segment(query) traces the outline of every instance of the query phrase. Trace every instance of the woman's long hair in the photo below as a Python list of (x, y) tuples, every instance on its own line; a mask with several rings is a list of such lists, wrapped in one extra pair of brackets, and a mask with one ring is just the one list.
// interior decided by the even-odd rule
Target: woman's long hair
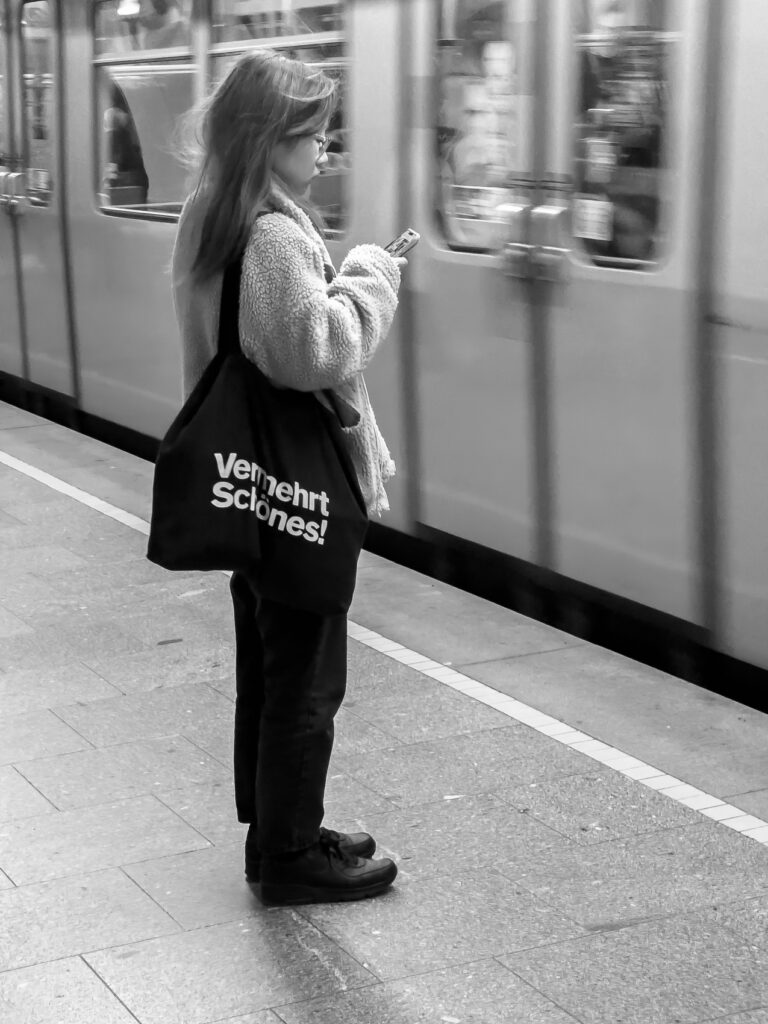
[(281, 141), (314, 133), (327, 123), (334, 109), (336, 83), (320, 70), (272, 51), (256, 49), (240, 58), (220, 84), (193, 114), (186, 125), (195, 140), (187, 148), (187, 160), (195, 166), (196, 193), (204, 197), (206, 206), (199, 247), (192, 265), (193, 276), (202, 283), (223, 269), (245, 249), (256, 214), (268, 196), (272, 180), (272, 157), (275, 146)]

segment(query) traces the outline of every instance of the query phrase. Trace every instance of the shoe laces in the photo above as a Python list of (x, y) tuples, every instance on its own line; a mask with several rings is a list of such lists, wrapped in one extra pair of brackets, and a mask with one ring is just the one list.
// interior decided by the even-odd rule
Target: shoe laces
[(357, 858), (352, 854), (342, 848), (340, 844), (341, 837), (338, 832), (331, 830), (321, 828), (319, 842), (320, 847), (329, 859), (334, 858), (339, 860), (344, 864), (352, 866), (356, 864)]

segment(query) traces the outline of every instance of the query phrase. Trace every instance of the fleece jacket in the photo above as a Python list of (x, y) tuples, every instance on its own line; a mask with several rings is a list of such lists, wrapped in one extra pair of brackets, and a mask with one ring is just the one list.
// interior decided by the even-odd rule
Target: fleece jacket
[[(396, 469), (378, 427), (362, 373), (389, 330), (397, 308), (400, 273), (398, 264), (384, 249), (371, 243), (352, 247), (336, 274), (324, 241), (307, 214), (275, 183), (270, 193), (266, 212), (256, 219), (244, 253), (241, 282), (239, 326), (242, 351), (275, 385), (316, 393), (319, 400), (337, 411), (369, 514), (379, 515), (389, 507), (384, 485)], [(204, 194), (189, 197), (181, 215), (172, 261), (173, 295), (182, 346), (183, 392), (187, 398), (215, 354), (223, 272), (204, 282), (194, 281), (190, 270), (198, 248), (206, 202)]]

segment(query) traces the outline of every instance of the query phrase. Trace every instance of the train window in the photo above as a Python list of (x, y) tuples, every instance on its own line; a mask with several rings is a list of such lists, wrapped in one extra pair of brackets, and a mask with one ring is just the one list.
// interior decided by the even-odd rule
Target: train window
[[(6, 64), (6, 46), (0, 41), (0, 167), (8, 166), (12, 163), (11, 152), (10, 127), (8, 121), (7, 69)], [(3, 12), (0, 8), (0, 39), (4, 38)]]
[(341, 32), (343, 28), (343, 10), (345, 3), (340, 0), (213, 0), (212, 11), (213, 42), (237, 42), (249, 40)]
[(95, 47), (97, 55), (109, 54), (129, 54), (173, 48), (189, 48), (192, 0), (99, 0), (94, 11), (94, 25)]
[(663, 249), (663, 216), (667, 178), (668, 86), (674, 36), (668, 29), (671, 0), (585, 0), (575, 11), (576, 72), (578, 76), (575, 124), (573, 229), (586, 255), (594, 264), (632, 269), (653, 269)]
[(48, 0), (28, 0), (21, 8), (21, 29), (24, 109), (24, 145), (23, 162), (26, 169), (27, 196), (33, 205), (46, 206), (52, 198), (54, 157), (53, 148), (53, 83), (52, 66), (54, 41), (52, 11)]
[(436, 68), (438, 105), (436, 121), (437, 191), (437, 214), (450, 247), (483, 251), (495, 250), (503, 240), (504, 224), (497, 219), (496, 208), (510, 198), (516, 183), (527, 178), (532, 170), (531, 131), (531, 84), (532, 14), (528, 0), (441, 0), (438, 6)]
[(185, 194), (187, 170), (176, 153), (172, 141), (179, 118), (193, 105), (194, 71), (192, 64), (172, 63), (126, 64), (97, 66), (97, 125), (100, 129), (100, 179), (99, 200), (102, 208), (119, 208), (136, 212), (175, 214), (181, 210)]

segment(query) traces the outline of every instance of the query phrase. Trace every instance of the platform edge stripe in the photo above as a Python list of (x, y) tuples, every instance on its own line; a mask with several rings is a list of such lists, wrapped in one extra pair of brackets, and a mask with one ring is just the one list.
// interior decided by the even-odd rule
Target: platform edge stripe
[(0, 449), (0, 462), (13, 469), (97, 511), (102, 513), (131, 528), (145, 535), (149, 534), (149, 523), (139, 517), (125, 511), (42, 470), (12, 456)]
[(742, 812), (741, 816), (723, 820), (723, 824), (736, 831), (741, 832), (752, 831), (767, 826), (767, 823), (751, 815)]

